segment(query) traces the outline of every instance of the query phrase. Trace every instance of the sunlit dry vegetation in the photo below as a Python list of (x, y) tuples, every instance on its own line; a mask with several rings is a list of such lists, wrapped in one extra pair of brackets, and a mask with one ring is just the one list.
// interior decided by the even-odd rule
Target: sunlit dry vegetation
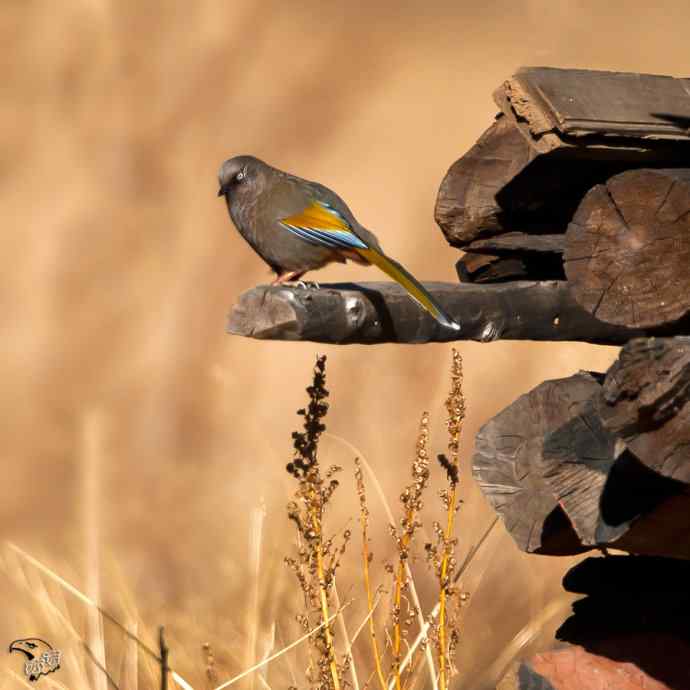
[[(310, 402), (297, 412), (304, 419), (302, 431), (293, 432), (294, 457), (286, 466), (298, 485), (286, 513), (296, 530), (296, 555), (285, 555), (285, 565), (295, 574), (303, 605), (294, 617), (301, 636), (276, 652), (275, 627), (286, 623), (285, 616), (273, 622), (272, 642), (263, 657), (252, 661), (247, 669), (217, 685), (218, 690), (231, 686), (255, 674), (263, 686), (270, 687), (266, 671), (269, 664), (287, 667), (277, 674), (278, 683), (318, 690), (337, 690), (348, 687), (359, 690), (377, 682), (381, 689), (411, 690), (419, 685), (419, 676), (427, 671), (430, 687), (447, 690), (457, 670), (452, 661), (460, 639), (460, 606), (468, 595), (461, 593), (460, 571), (455, 578), (457, 542), (453, 527), (459, 506), (458, 489), (458, 454), (465, 404), (462, 389), (462, 359), (453, 351), (450, 394), (447, 399), (448, 455), (438, 455), (438, 469), (447, 475), (448, 487), (438, 492), (446, 526), (433, 522), (434, 540), (424, 545), (424, 557), (414, 538), (423, 528), (421, 513), (431, 474), (429, 451), (429, 414), (422, 414), (411, 471), (411, 482), (401, 490), (398, 524), (389, 524), (393, 562), (376, 564), (368, 532), (369, 515), (363, 464), (372, 481), (381, 487), (366, 460), (355, 458), (352, 488), (358, 495), (362, 559), (358, 593), (351, 587), (344, 602), (338, 594), (337, 574), (351, 554), (346, 553), (353, 534), (350, 524), (333, 534), (329, 518), (343, 468), (335, 465), (323, 470), (319, 458), (319, 440), (326, 429), (325, 418), (329, 408), (325, 356), (318, 357), (307, 392)], [(174, 669), (163, 627), (159, 627), (156, 649), (135, 618), (125, 616), (124, 623), (89, 596), (19, 547), (10, 543), (5, 550), (3, 565), (9, 581), (40, 603), (43, 622), (33, 621), (35, 628), (48, 624), (54, 636), (62, 626), (70, 632), (73, 643), (63, 656), (67, 681), (85, 688), (169, 687), (169, 682), (186, 689), (192, 685)], [(410, 564), (425, 558), (438, 582), (436, 607), (427, 612), (423, 611)], [(217, 684), (221, 674), (231, 672), (217, 665), (212, 645), (203, 643), (194, 679), (205, 676), (206, 686)], [(344, 612), (359, 596), (366, 601), (366, 617), (355, 626)], [(86, 494), (99, 494), (93, 479), (86, 487)], [(79, 603), (85, 622), (69, 610)], [(363, 630), (370, 644), (355, 646)], [(256, 647), (255, 630), (251, 630), (250, 652)], [(10, 670), (12, 677), (21, 682), (21, 674)], [(62, 688), (61, 681), (51, 678), (47, 681)], [(382, 582), (373, 590), (375, 576)], [(254, 525), (256, 536), (263, 528)], [(306, 653), (298, 648), (305, 642)]]
[[(196, 689), (210, 690), (300, 638), (301, 594), (283, 558), (294, 555), (295, 528), (283, 511), (296, 482), (284, 469), (293, 417), (315, 350), (310, 343), (265, 343), (230, 338), (222, 331), (228, 308), (240, 292), (267, 279), (265, 268), (231, 228), (225, 208), (216, 197), (216, 168), (228, 155), (251, 153), (337, 190), (387, 250), (421, 279), (454, 281), (457, 252), (447, 246), (433, 220), (434, 195), (448, 166), (474, 143), (496, 110), (489, 94), (522, 63), (687, 74), (687, 9), (666, 14), (640, 7), (627, 20), (604, 4), (527, 1), (484, 3), (316, 2), (67, 0), (56, 3), (24, 0), (1, 5), (3, 92), (0, 191), (4, 219), (0, 291), (4, 330), (0, 344), (2, 471), (0, 483), (0, 531), (7, 538), (100, 606), (158, 655), (158, 625), (164, 625), (173, 668)], [(369, 623), (375, 623), (385, 682), (391, 670), (391, 648), (382, 628), (394, 590), (383, 564), (395, 565), (398, 552), (387, 525), (401, 531), (399, 494), (408, 483), (419, 413), (429, 409), (429, 448), (443, 448), (443, 403), (447, 395), (447, 347), (330, 347), (329, 385), (336, 398), (318, 448), (324, 468), (343, 467), (325, 536), (353, 532), (336, 579), (339, 598), (328, 610), (343, 613), (351, 640), (366, 619), (352, 652), (372, 661)], [(518, 649), (547, 638), (564, 612), (559, 579), (569, 563), (520, 555), (499, 525), (493, 529), (461, 577), (469, 599), (463, 608), (452, 687), (465, 690), (489, 687)], [(65, 653), (65, 675), (53, 678), (74, 688), (106, 687), (80, 642), (88, 639), (94, 656), (124, 688), (157, 682), (158, 661), (16, 553), (2, 552), (0, 642), (41, 633)], [(454, 525), (456, 576), (494, 518), (467, 473), (474, 435), (481, 424), (538, 381), (572, 374), (578, 368), (606, 370), (614, 353), (588, 346), (500, 343), (484, 346), (462, 343), (468, 409), (459, 457), (460, 521)], [(436, 610), (448, 525), (437, 491), (452, 491), (446, 471), (430, 459), (430, 485), (415, 535), (418, 560), (409, 564), (424, 616)], [(304, 684), (295, 659), (310, 646), (306, 642), (240, 681), (244, 689)], [(366, 486), (371, 618), (362, 574), (359, 490), (352, 487), (357, 457)], [(374, 279), (364, 267), (332, 266), (317, 274), (319, 282)], [(18, 671), (17, 658), (4, 654), (2, 670)], [(634, 57), (611, 45), (610, 36), (634, 49)], [(338, 615), (332, 623), (338, 646), (344, 639)], [(401, 631), (401, 671), (406, 673), (406, 643)]]

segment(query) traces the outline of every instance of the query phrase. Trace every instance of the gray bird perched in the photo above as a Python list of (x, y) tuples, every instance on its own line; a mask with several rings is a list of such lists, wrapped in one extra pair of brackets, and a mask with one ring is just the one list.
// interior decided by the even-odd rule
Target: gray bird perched
[(345, 263), (349, 260), (365, 265), (375, 265), (401, 285), (415, 301), (445, 327), (457, 330), (461, 328), (429, 292), (401, 265), (385, 255), (375, 235), (361, 226), (343, 200), (323, 185), (297, 177), (277, 169), (252, 156), (238, 156), (224, 161), (219, 172), (219, 196), (225, 197), (231, 218), (241, 235), (277, 275), (273, 285), (298, 280), (308, 271), (318, 269), (332, 262)]

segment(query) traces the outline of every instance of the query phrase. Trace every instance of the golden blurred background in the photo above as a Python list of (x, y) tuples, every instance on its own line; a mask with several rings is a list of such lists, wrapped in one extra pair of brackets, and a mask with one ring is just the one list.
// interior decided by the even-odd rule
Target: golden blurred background
[[(174, 666), (198, 688), (210, 686), (200, 645), (210, 641), (216, 653), (220, 681), (245, 667), (276, 621), (279, 647), (297, 635), (298, 587), (282, 562), (293, 536), (284, 511), (294, 483), (284, 469), (316, 352), (328, 354), (329, 431), (356, 446), (372, 465), (387, 493), (395, 499), (408, 472), (420, 412), (431, 411), (434, 449), (443, 451), (450, 346), (343, 346), (241, 340), (224, 334), (227, 311), (241, 292), (268, 279), (266, 267), (236, 233), (217, 194), (216, 171), (225, 158), (246, 152), (335, 189), (389, 252), (422, 279), (455, 280), (456, 251), (448, 247), (432, 218), (436, 192), (447, 167), (473, 144), (495, 115), (491, 91), (520, 66), (536, 64), (687, 75), (690, 71), (686, 1), (602, 3), (591, 0), (489, 0), (485, 2), (256, 1), (4, 0), (0, 9), (3, 41), (0, 184), (4, 223), (0, 297), (6, 326), (1, 345), (3, 479), (0, 492), (2, 534), (102, 601), (105, 606), (139, 620), (139, 633), (150, 641), (157, 625), (167, 625)], [(566, 561), (519, 554), (499, 525), (471, 566), (465, 584), (471, 595), (463, 626), (456, 688), (483, 688), (511, 640), (558, 598)], [(468, 410), (463, 447), (467, 466), (478, 427), (519, 395), (545, 379), (608, 366), (616, 350), (583, 345), (501, 342), (487, 345), (461, 343)], [(79, 653), (66, 632), (40, 629), (44, 605), (17, 582), (17, 565), (4, 560), (2, 644), (18, 637), (52, 635), (52, 645)], [(330, 436), (322, 443), (322, 461), (345, 466), (331, 529), (339, 529), (356, 504), (351, 478), (353, 450)], [(464, 553), (493, 518), (466, 473), (459, 524), (460, 550)], [(319, 282), (380, 279), (373, 268), (332, 266), (318, 274)], [(376, 564), (392, 552), (385, 519), (373, 499)], [(361, 599), (356, 567), (342, 587)], [(290, 685), (284, 665), (270, 670), (276, 686)], [(76, 621), (84, 614), (68, 602)], [(420, 564), (420, 581), (431, 578)]]

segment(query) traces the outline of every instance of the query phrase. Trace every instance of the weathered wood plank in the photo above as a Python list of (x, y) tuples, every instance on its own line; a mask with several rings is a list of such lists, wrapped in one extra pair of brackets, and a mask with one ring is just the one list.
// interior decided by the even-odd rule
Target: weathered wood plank
[(603, 390), (603, 399), (599, 407), (599, 413), (606, 428), (623, 438), (628, 446), (645, 465), (658, 474), (690, 485), (690, 338), (651, 338), (633, 340), (624, 347), (619, 357), (607, 374)]
[(690, 79), (681, 79), (663, 75), (540, 67), (523, 67), (503, 85), (497, 97), (500, 106), (506, 99), (519, 118), (526, 123), (531, 135), (537, 138), (552, 130), (571, 137), (590, 136), (594, 134), (624, 138), (668, 139), (683, 142), (689, 141), (688, 128), (681, 121), (690, 117)]
[(569, 286), (574, 297), (585, 309), (602, 321), (632, 327), (652, 327), (675, 322), (690, 312), (690, 169), (655, 170), (641, 169), (625, 172), (590, 190), (584, 198), (567, 230), (564, 264)]
[(451, 166), (441, 185), (436, 204), (435, 217), (449, 243), (460, 248), (477, 239), (512, 231), (545, 232), (564, 231), (580, 201), (590, 188), (625, 170), (643, 167), (687, 167), (690, 161), (690, 136), (686, 123), (690, 118), (689, 81), (651, 75), (631, 75), (579, 70), (559, 70), (547, 68), (526, 68), (502, 85), (493, 96), (503, 112), (471, 150)]
[(500, 255), (517, 253), (554, 254), (562, 255), (565, 248), (565, 234), (531, 234), (520, 232), (509, 232), (489, 238), (476, 240), (468, 244), (464, 249), (468, 252)]
[(443, 328), (410, 299), (401, 287), (393, 283), (373, 283), (322, 285), (319, 290), (310, 288), (259, 286), (242, 294), (230, 314), (227, 331), (233, 334), (263, 339), (296, 340), (330, 343), (361, 343), (370, 344), (387, 342), (408, 343), (443, 342), (462, 339), (486, 342), (501, 339), (555, 340), (574, 340), (606, 344), (621, 344), (643, 332), (599, 322), (574, 302), (564, 281), (533, 282), (525, 281), (490, 285), (427, 283), (427, 287), (462, 327), (460, 334)]

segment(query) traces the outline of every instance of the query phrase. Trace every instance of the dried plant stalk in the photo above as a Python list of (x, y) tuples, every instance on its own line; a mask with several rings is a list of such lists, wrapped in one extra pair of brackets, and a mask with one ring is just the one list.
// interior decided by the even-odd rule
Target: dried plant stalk
[(310, 664), (310, 682), (316, 686), (340, 690), (341, 682), (334, 644), (334, 633), (329, 621), (331, 617), (329, 596), (334, 584), (334, 577), (349, 537), (349, 532), (345, 532), (342, 547), (334, 549), (333, 540), (323, 538), (323, 518), (325, 509), (339, 483), (333, 476), (341, 469), (333, 466), (322, 476), (317, 455), (319, 437), (326, 428), (323, 421), (328, 409), (328, 391), (325, 387), (325, 355), (317, 358), (313, 374), (313, 384), (306, 389), (310, 400), (306, 408), (298, 410), (298, 414), (304, 418), (304, 431), (293, 433), (294, 456), (286, 470), (300, 482), (293, 501), (288, 505), (288, 515), (296, 525), (300, 539), (299, 559), (287, 558), (286, 562), (294, 571), (304, 594), (306, 611), (300, 618), (304, 629), (309, 630), (312, 626), (309, 617), (314, 610), (318, 611), (320, 624), (326, 623), (313, 639), (317, 655), (316, 669)]
[(363, 573), (367, 602), (369, 633), (376, 672), (381, 690), (387, 690), (386, 680), (383, 671), (381, 657), (378, 646), (373, 615), (374, 605), (370, 579), (369, 564), (373, 555), (369, 552), (368, 521), (369, 513), (367, 505), (363, 474), (360, 459), (355, 458), (355, 477), (360, 506), (360, 523), (362, 530), (362, 551)]
[(422, 497), (429, 481), (429, 465), (427, 448), (429, 435), (429, 413), (424, 412), (421, 419), (416, 447), (416, 456), (412, 466), (413, 483), (405, 488), (400, 498), (404, 513), (399, 534), (393, 525), (391, 527), (396, 543), (398, 559), (394, 577), (392, 648), (393, 663), (392, 668), (396, 690), (402, 690), (400, 668), (402, 633), (401, 617), (402, 595), (407, 586), (406, 573), (410, 548), (415, 532), (421, 524), (418, 519), (418, 514), (422, 507)]
[(463, 376), (461, 355), (453, 348), (451, 374), (451, 389), (445, 405), (448, 413), (447, 426), (449, 437), (447, 456), (439, 455), (439, 462), (446, 471), (449, 485), (447, 489), (441, 492), (441, 497), (446, 509), (446, 522), (445, 531), (439, 535), (440, 548), (435, 552), (438, 563), (437, 573), (439, 581), (438, 652), (439, 664), (439, 690), (447, 690), (450, 676), (453, 672), (452, 658), (458, 638), (458, 629), (448, 618), (448, 599), (456, 593), (452, 585), (452, 577), (455, 566), (454, 550), (458, 540), (454, 538), (454, 521), (457, 510), (457, 493), (459, 478), (459, 444), (465, 412), (465, 404), (462, 389)]

